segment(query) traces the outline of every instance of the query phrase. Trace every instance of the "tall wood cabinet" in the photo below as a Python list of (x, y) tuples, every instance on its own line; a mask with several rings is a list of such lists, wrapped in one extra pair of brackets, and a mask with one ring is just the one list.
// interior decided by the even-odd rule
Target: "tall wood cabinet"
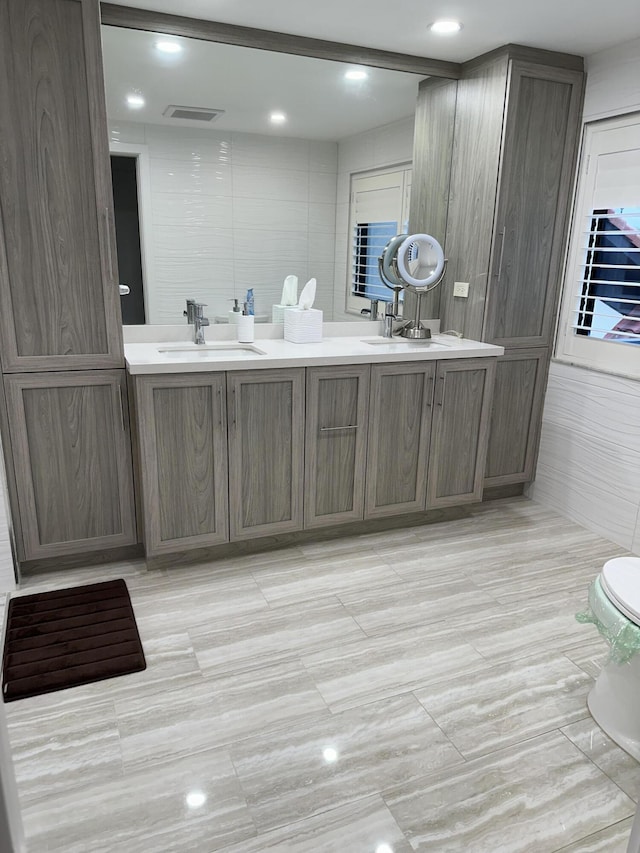
[(101, 53), (99, 0), (3, 0), (0, 11), (0, 362), (4, 376), (0, 421), (19, 560), (31, 560), (136, 543), (130, 439), (126, 405), (122, 392), (125, 381)]
[[(584, 80), (582, 58), (511, 45), (463, 65), (462, 78), (448, 87), (456, 86), (455, 109), (443, 95), (441, 87), (425, 85), (421, 90), (422, 105), (417, 121), (447, 121), (453, 136), (444, 248), (449, 263), (443, 285), (431, 295), (430, 311), (441, 318), (442, 328), (459, 330), (466, 337), (505, 346), (504, 366), (497, 371), (485, 486), (528, 481), (533, 479), (544, 387), (557, 309), (580, 122)], [(441, 177), (431, 213), (420, 196), (412, 207), (411, 224), (413, 230), (442, 232)], [(443, 163), (443, 153), (415, 148), (414, 184), (430, 185), (434, 161)], [(521, 408), (514, 410), (513, 382), (524, 372), (526, 390), (518, 390)], [(469, 282), (469, 298), (454, 297), (453, 287), (455, 282)], [(527, 349), (526, 358), (516, 354)]]

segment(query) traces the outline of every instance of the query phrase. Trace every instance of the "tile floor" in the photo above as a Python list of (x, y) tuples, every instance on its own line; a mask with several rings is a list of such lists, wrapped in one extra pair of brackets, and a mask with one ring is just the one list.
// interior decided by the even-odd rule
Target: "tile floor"
[(608, 648), (592, 626), (578, 625), (573, 614), (585, 606), (587, 586), (605, 561), (623, 550), (524, 498), (473, 507), (461, 520), (290, 547), (276, 552), (147, 572), (143, 562), (31, 577), (22, 586), (28, 592), (122, 575), (127, 580), (148, 661), (145, 672), (6, 705), (29, 851), (58, 851), (66, 853), (214, 853), (410, 853), (624, 852), (640, 787), (640, 766), (610, 741), (590, 719), (584, 700)]

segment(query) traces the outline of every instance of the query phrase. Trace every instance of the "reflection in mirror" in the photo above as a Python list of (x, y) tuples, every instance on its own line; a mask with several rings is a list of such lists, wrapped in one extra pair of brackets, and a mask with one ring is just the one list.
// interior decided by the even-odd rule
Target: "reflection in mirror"
[[(226, 322), (234, 299), (243, 302), (248, 288), (254, 288), (256, 319), (271, 320), (272, 305), (279, 303), (286, 275), (297, 275), (301, 287), (311, 276), (317, 279), (316, 307), (323, 310), (325, 319), (354, 319), (346, 310), (351, 278), (350, 198), (352, 176), (411, 164), (413, 141), (413, 116), (420, 75), (163, 35), (103, 25), (103, 49), (121, 283), (130, 285), (133, 294), (122, 299), (124, 323), (180, 323), (187, 297), (206, 303), (210, 321)], [(349, 299), (350, 312), (370, 304), (363, 298)], [(381, 192), (373, 207), (385, 203)]]

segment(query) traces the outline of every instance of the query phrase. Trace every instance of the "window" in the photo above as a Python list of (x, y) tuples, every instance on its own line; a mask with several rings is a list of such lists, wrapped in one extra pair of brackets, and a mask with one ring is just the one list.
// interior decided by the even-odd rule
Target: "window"
[(587, 125), (568, 262), (557, 354), (581, 365), (631, 376), (640, 376), (640, 115), (634, 115)]
[(347, 277), (347, 309), (359, 311), (370, 308), (370, 300), (393, 301), (393, 291), (385, 286), (380, 279), (378, 271), (378, 259), (388, 241), (396, 235), (407, 231), (411, 180), (411, 169), (403, 167), (393, 169), (353, 175), (351, 181), (349, 241), (350, 249)]

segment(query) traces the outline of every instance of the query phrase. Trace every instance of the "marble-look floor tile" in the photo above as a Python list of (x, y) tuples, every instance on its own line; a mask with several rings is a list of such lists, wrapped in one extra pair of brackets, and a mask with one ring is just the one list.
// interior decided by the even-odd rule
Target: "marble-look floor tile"
[(117, 701), (115, 706), (121, 739), (122, 755), (125, 768), (129, 770), (234, 742), (274, 727), (293, 725), (298, 718), (315, 713), (329, 715), (328, 710), (314, 683), (299, 661), (293, 660), (274, 665), (231, 674), (217, 678), (206, 678), (187, 691), (177, 690), (142, 698)]
[(412, 848), (399, 828), (379, 795), (375, 795), (345, 805), (313, 817), (296, 822), (224, 849), (224, 853), (373, 853), (377, 851), (388, 853), (412, 853)]
[(255, 835), (255, 829), (229, 755), (225, 750), (210, 750), (197, 756), (167, 763), (161, 771), (155, 766), (121, 778), (51, 797), (46, 801), (25, 808), (23, 812), (29, 853), (114, 853), (121, 850), (130, 853), (210, 853)]
[(416, 851), (447, 853), (470, 851), (481, 853), (549, 853), (630, 816), (634, 811), (634, 803), (559, 732), (553, 732), (487, 756), (427, 776), (422, 780), (389, 789), (383, 796), (393, 815)]
[(184, 571), (179, 578), (174, 578), (152, 591), (137, 591), (132, 594), (132, 603), (143, 642), (145, 637), (209, 626), (221, 618), (268, 609), (268, 604), (252, 577), (246, 573), (230, 573), (220, 577), (213, 574), (209, 582), (193, 580), (188, 572)]
[(581, 644), (573, 648), (565, 649), (564, 653), (566, 657), (577, 665), (593, 678), (597, 678), (603, 666), (607, 661), (611, 651), (611, 647), (607, 642), (597, 631), (592, 625), (592, 637), (584, 640)]
[(198, 663), (204, 674), (209, 674), (254, 667), (289, 657), (299, 652), (310, 651), (363, 637), (364, 633), (350, 614), (334, 596), (310, 602), (273, 608), (239, 617), (219, 620), (212, 628), (193, 629), (190, 633)]
[(399, 579), (397, 574), (379, 557), (372, 551), (336, 555), (332, 558), (320, 560), (308, 559), (295, 568), (281, 568), (254, 570), (253, 573), (259, 587), (269, 604), (281, 606), (353, 590), (397, 583)]
[(435, 768), (452, 765), (462, 761), (460, 755), (413, 696), (403, 695), (327, 717), (323, 715), (306, 719), (285, 729), (241, 742), (231, 747), (230, 752), (257, 828), (261, 832), (335, 808), (391, 785), (417, 779)]
[(200, 683), (202, 676), (188, 633), (152, 637), (145, 635), (142, 642), (147, 665), (145, 670), (21, 700), (13, 704), (43, 713), (63, 706), (68, 707), (102, 699), (113, 699), (127, 697), (148, 697), (174, 689), (185, 690)]
[(633, 818), (628, 818), (582, 839), (559, 849), (554, 853), (628, 853), (628, 844)]
[(463, 577), (441, 582), (424, 580), (408, 582), (351, 593), (341, 593), (337, 596), (368, 636), (375, 636), (408, 627), (435, 623), (456, 617), (475, 616), (486, 611), (495, 611), (497, 607), (494, 599), (474, 586), (472, 582)]
[(484, 664), (462, 679), (452, 679), (415, 691), (415, 695), (436, 722), (463, 755), (468, 758), (486, 754), (526, 739), (552, 730), (572, 720), (581, 720), (588, 715), (586, 696), (593, 683), (592, 679), (575, 665), (562, 656), (536, 656), (512, 663), (507, 667)]
[(301, 660), (315, 681), (320, 692), (332, 711), (355, 707), (379, 699), (416, 689), (449, 677), (453, 678), (473, 672), (483, 658), (468, 642), (462, 642), (456, 632), (444, 628), (438, 632), (428, 627), (408, 629), (353, 642), (312, 654), (302, 655)]
[(96, 783), (105, 779), (122, 777), (123, 769), (119, 736), (113, 702), (80, 702), (72, 707), (53, 707), (49, 712), (17, 707), (28, 700), (21, 700), (7, 705), (7, 714), (14, 764), (22, 805), (45, 799), (59, 792)]
[(504, 605), (502, 613), (496, 615), (480, 616), (474, 623), (466, 638), (479, 653), (489, 660), (511, 660), (529, 656), (537, 652), (560, 652), (567, 648), (573, 648), (584, 638), (589, 638), (589, 627), (577, 622), (574, 614), (584, 609), (585, 599), (581, 594), (574, 594), (567, 597), (552, 596)]
[(590, 716), (584, 720), (565, 726), (561, 730), (581, 751), (632, 799), (637, 802), (640, 798), (640, 764), (606, 735)]

